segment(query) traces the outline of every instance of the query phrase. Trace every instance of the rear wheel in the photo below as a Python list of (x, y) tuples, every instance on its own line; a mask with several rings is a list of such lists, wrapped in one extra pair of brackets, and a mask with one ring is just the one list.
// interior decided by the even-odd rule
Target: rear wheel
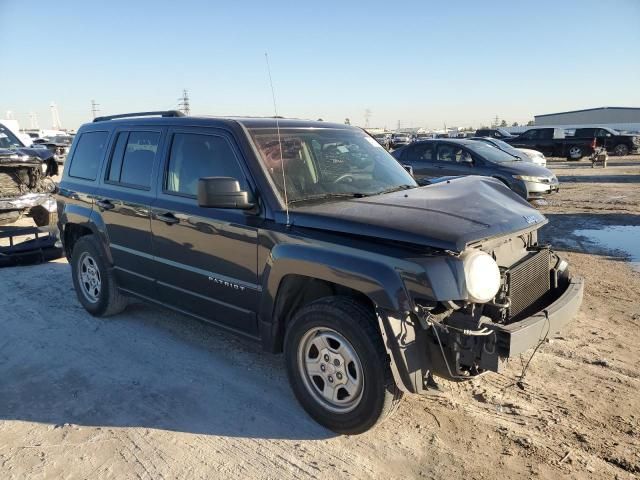
[(402, 396), (393, 379), (387, 355), (373, 313), (360, 303), (348, 297), (326, 297), (303, 307), (294, 317), (287, 331), (285, 339), (285, 358), (289, 379), (295, 395), (309, 415), (322, 425), (336, 432), (346, 434), (356, 434), (364, 432), (386, 418), (394, 411)]
[(577, 146), (573, 146), (572, 148), (571, 146), (568, 152), (567, 159), (573, 161), (580, 160), (584, 155), (582, 147)]
[(35, 224), (39, 227), (54, 225), (57, 221), (57, 212), (50, 212), (45, 208), (41, 206), (31, 208), (30, 214), (33, 219)]
[(71, 262), (73, 282), (78, 299), (85, 309), (94, 316), (107, 316), (114, 315), (122, 311), (127, 305), (127, 298), (119, 292), (113, 272), (110, 268), (107, 260), (94, 235), (88, 235), (80, 238), (73, 247)]
[(623, 156), (628, 155), (629, 151), (629, 149), (627, 145), (623, 144), (619, 144), (615, 146), (614, 150), (614, 154), (618, 156)]

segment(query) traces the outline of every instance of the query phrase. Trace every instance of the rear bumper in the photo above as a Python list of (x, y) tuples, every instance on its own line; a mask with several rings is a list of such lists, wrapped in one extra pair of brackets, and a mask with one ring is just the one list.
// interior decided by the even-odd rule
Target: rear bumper
[(496, 333), (496, 344), (499, 356), (503, 358), (510, 358), (518, 355), (536, 346), (539, 342), (563, 329), (577, 314), (583, 299), (584, 281), (583, 277), (573, 277), (569, 281), (565, 291), (552, 303), (537, 313), (517, 322), (507, 325), (497, 325), (493, 329)]

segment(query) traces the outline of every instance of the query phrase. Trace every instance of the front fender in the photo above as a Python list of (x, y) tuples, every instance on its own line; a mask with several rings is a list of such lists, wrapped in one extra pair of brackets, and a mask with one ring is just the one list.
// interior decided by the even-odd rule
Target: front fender
[(268, 260), (263, 277), (260, 313), (262, 336), (265, 348), (274, 351), (276, 343), (284, 331), (284, 319), (278, 318), (275, 308), (281, 284), (286, 277), (293, 274), (326, 281), (358, 291), (368, 297), (375, 306), (380, 333), (390, 359), (392, 372), (397, 386), (407, 392), (421, 391), (426, 357), (422, 333), (419, 326), (410, 320), (410, 311), (415, 307), (406, 286), (412, 287), (410, 279), (424, 278), (424, 268), (418, 264), (365, 251), (335, 246), (325, 246), (298, 244), (282, 244), (274, 247)]
[[(294, 274), (330, 282), (356, 290), (367, 296), (375, 305), (389, 310), (406, 311), (411, 309), (412, 305), (401, 277), (396, 266), (390, 264), (387, 257), (353, 249), (342, 251), (323, 246), (298, 244), (280, 244), (273, 248), (267, 262), (263, 277), (262, 286), (263, 295), (260, 308), (261, 316), (266, 319), (272, 318), (276, 299), (281, 282), (287, 275)], [(416, 268), (409, 263), (407, 268)]]

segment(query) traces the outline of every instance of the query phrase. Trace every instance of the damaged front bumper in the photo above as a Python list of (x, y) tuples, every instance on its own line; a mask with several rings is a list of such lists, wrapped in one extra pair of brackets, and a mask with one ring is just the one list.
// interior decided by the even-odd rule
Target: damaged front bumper
[[(463, 312), (454, 313), (444, 321), (419, 308), (410, 313), (404, 313), (378, 310), (378, 319), (384, 342), (389, 355), (392, 372), (399, 388), (410, 393), (426, 393), (435, 385), (434, 376), (456, 381), (469, 380), (489, 371), (500, 372), (507, 360), (534, 349), (548, 338), (562, 330), (577, 314), (583, 300), (584, 282), (582, 277), (575, 276), (571, 277), (565, 271), (565, 277), (548, 295), (546, 304), (524, 318), (508, 323), (498, 323), (485, 316), (475, 319)], [(473, 323), (479, 323), (480, 327), (472, 327)]]
[(6, 198), (0, 198), (0, 210), (25, 210), (37, 206), (43, 206), (48, 211), (53, 213), (57, 211), (57, 206), (54, 198), (49, 193), (29, 193), (18, 197)]
[(583, 299), (584, 281), (583, 277), (573, 277), (569, 281), (564, 291), (553, 303), (536, 313), (522, 320), (506, 325), (499, 325), (492, 327), (496, 334), (496, 340), (497, 354), (503, 358), (512, 358), (534, 347), (540, 342), (563, 329), (577, 314)]

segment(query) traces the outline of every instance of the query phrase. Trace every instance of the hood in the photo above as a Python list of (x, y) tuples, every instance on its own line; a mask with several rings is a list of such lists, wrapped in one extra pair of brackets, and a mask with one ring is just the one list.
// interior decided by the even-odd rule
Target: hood
[(523, 175), (545, 177), (553, 177), (554, 175), (551, 171), (546, 168), (531, 162), (523, 161), (516, 161), (512, 162), (492, 163), (497, 171), (513, 175)]
[(376, 196), (298, 207), (290, 211), (291, 220), (294, 226), (312, 228), (393, 241), (411, 243), (428, 247), (461, 252), (470, 244), (495, 237), (509, 235), (529, 229), (535, 229), (547, 222), (545, 217), (496, 179), (485, 177), (469, 176), (455, 178), (423, 187)]
[(0, 148), (0, 157), (5, 165), (6, 164), (10, 163), (11, 158), (28, 156), (41, 163), (50, 159), (53, 158), (53, 153), (46, 148), (41, 148), (19, 147), (20, 148), (4, 149)]

